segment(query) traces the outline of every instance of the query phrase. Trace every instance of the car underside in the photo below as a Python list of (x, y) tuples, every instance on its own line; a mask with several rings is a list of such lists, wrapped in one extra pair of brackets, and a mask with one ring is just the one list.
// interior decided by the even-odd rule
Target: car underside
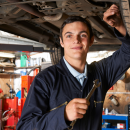
[(47, 49), (48, 48), (55, 51), (54, 52), (50, 54), (54, 64), (57, 63), (63, 54), (63, 50), (60, 48), (59, 37), (60, 31), (60, 27), (65, 19), (70, 16), (80, 16), (89, 20), (92, 26), (95, 38), (93, 46), (91, 47), (89, 51), (113, 50), (117, 50), (121, 45), (121, 43), (115, 36), (113, 30), (108, 24), (103, 21), (103, 14), (112, 4), (116, 4), (120, 9), (122, 18), (125, 25), (129, 34), (130, 34), (130, 17), (129, 4), (129, 0), (54, 0), (56, 1), (48, 0), (0, 0), (0, 30), (1, 30), (21, 36), (29, 39), (37, 41), (46, 45)]

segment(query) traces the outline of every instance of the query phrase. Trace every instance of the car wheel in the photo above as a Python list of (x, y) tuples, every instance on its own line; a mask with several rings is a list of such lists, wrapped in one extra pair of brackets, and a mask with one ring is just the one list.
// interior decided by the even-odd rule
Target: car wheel
[(50, 53), (51, 60), (53, 65), (58, 63), (63, 56), (64, 54), (64, 49), (61, 47), (57, 47), (59, 48), (52, 48), (53, 51), (55, 51)]
[(130, 0), (120, 0), (120, 7), (121, 13), (123, 20), (125, 26), (129, 35), (130, 35)]

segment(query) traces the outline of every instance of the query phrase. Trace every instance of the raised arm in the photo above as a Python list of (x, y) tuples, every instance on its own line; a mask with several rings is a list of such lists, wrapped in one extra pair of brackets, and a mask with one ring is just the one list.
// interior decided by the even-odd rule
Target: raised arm
[(124, 37), (126, 35), (126, 31), (125, 27), (123, 23), (123, 21), (120, 14), (119, 8), (114, 4), (104, 13), (104, 15), (103, 20), (107, 23), (112, 27), (115, 27)]
[(122, 20), (119, 9), (118, 8), (116, 5), (112, 5), (104, 14), (103, 20), (111, 26), (114, 27), (114, 32), (116, 36), (122, 43), (122, 44), (119, 50), (115, 51), (112, 56), (109, 56), (109, 57), (102, 60), (94, 64), (98, 67), (97, 71), (102, 75), (103, 79), (102, 84), (104, 84), (103, 87), (105, 92), (120, 79), (123, 74), (127, 71), (130, 66), (130, 37), (127, 32)]

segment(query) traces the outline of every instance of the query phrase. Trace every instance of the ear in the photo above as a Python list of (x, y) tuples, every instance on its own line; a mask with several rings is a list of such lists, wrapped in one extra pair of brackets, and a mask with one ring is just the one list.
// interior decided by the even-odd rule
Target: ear
[(92, 45), (94, 41), (94, 36), (92, 36), (90, 40), (90, 45), (88, 46), (92, 46)]
[(62, 40), (60, 36), (60, 43), (63, 48), (64, 48), (64, 45)]

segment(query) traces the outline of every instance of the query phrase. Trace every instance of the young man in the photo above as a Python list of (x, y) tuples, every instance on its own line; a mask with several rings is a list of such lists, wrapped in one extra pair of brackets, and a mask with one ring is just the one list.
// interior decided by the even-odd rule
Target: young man
[[(120, 16), (118, 8), (116, 5), (112, 5), (104, 14), (104, 20), (110, 25), (115, 28), (114, 30), (116, 35), (123, 43), (120, 49), (111, 56), (98, 62), (95, 62), (90, 65), (86, 65), (86, 59), (89, 48), (93, 43), (94, 38), (92, 33), (90, 24), (85, 20), (79, 17), (71, 17), (66, 20), (63, 24), (61, 28), (61, 36), (60, 41), (61, 45), (64, 49), (64, 56), (58, 64), (48, 68), (37, 75), (34, 80), (32, 84), (22, 112), (22, 115), (17, 125), (17, 130), (67, 130), (70, 124), (73, 120), (78, 119), (74, 126), (73, 130), (101, 130), (102, 118), (102, 111), (105, 95), (107, 91), (124, 73), (128, 69), (130, 65), (130, 38), (127, 33)], [(93, 85), (93, 81), (98, 78), (102, 85), (97, 88), (92, 96), (88, 102), (85, 98), (90, 91)]]

